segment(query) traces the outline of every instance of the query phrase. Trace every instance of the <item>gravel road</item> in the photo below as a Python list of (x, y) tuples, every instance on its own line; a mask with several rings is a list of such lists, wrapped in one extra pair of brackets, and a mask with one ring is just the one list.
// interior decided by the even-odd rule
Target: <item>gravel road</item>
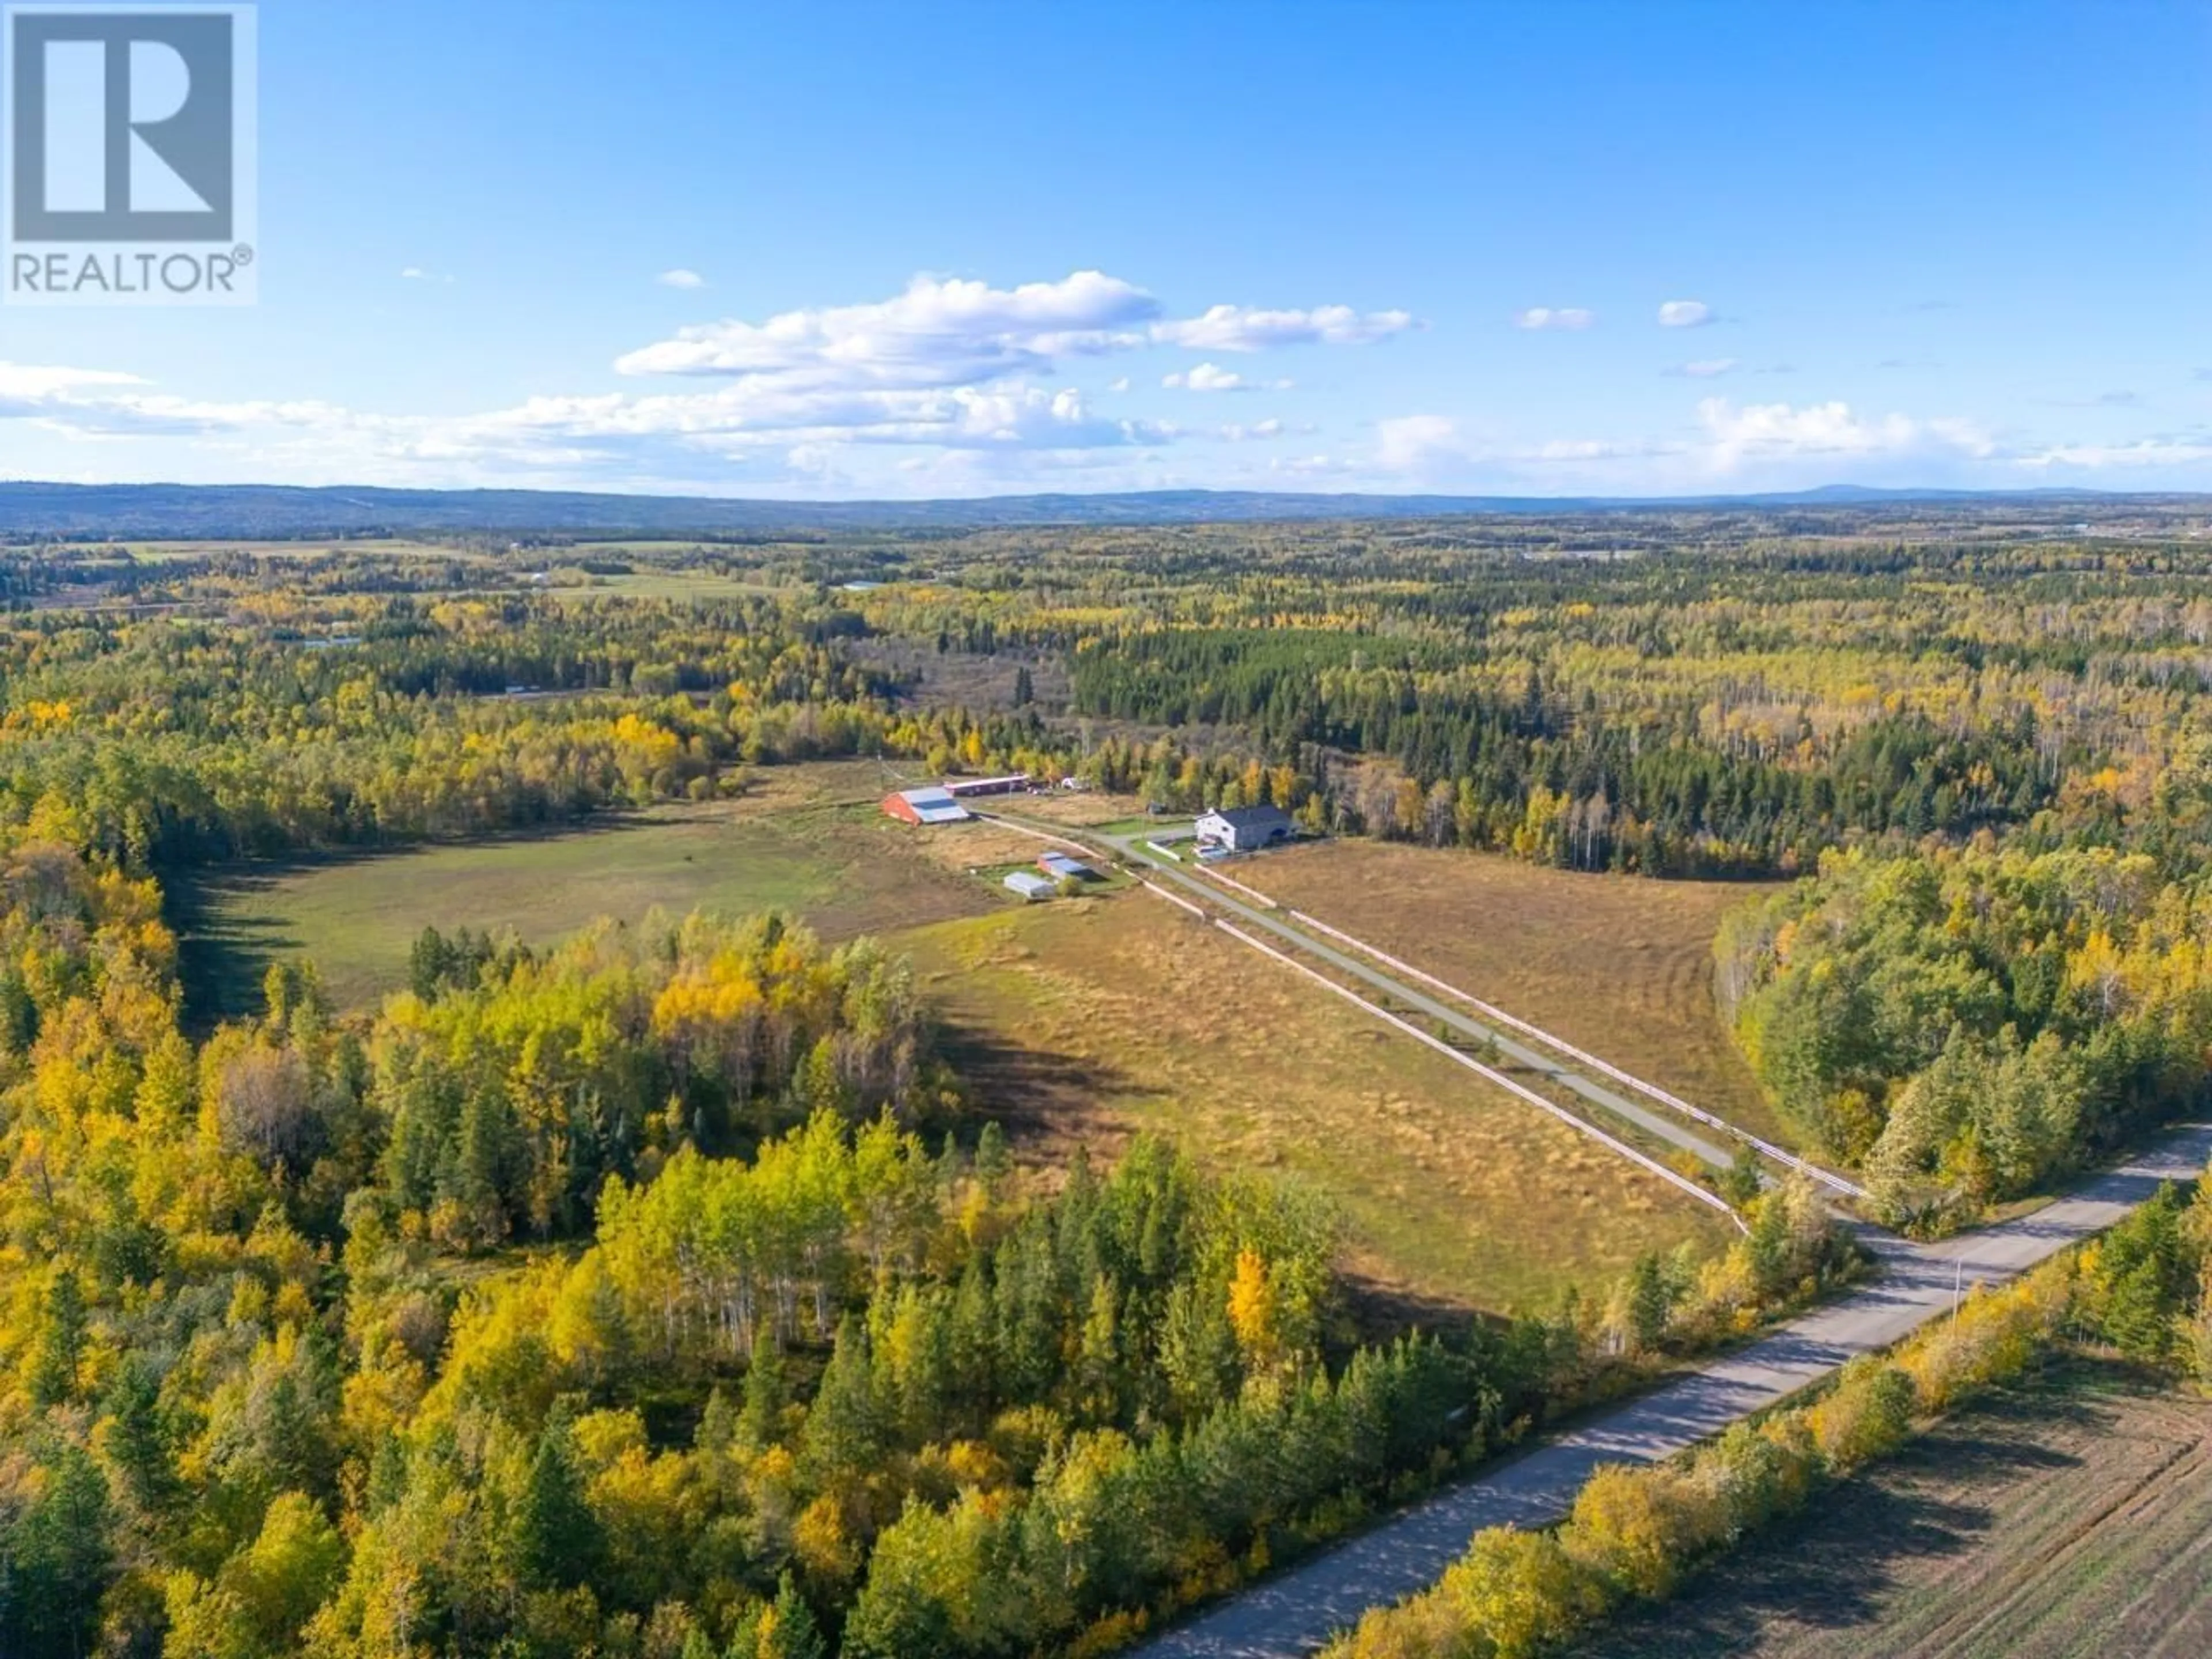
[(1881, 1271), (1869, 1285), (1793, 1321), (1749, 1346), (1607, 1413), (1573, 1432), (1547, 1442), (1477, 1478), (1426, 1500), (1322, 1555), (1249, 1589), (1133, 1651), (1146, 1659), (1290, 1659), (1310, 1653), (1370, 1607), (1393, 1601), (1435, 1581), (1480, 1528), (1504, 1523), (1541, 1524), (1560, 1518), (1592, 1470), (1601, 1462), (1651, 1461), (1680, 1450), (1820, 1379), (1856, 1355), (1887, 1346), (1952, 1306), (1955, 1285), (2002, 1281), (2112, 1224), (2168, 1180), (2185, 1180), (2202, 1171), (2212, 1152), (2212, 1126), (2191, 1126), (2032, 1215), (1931, 1247), (1883, 1237), (1871, 1239)]

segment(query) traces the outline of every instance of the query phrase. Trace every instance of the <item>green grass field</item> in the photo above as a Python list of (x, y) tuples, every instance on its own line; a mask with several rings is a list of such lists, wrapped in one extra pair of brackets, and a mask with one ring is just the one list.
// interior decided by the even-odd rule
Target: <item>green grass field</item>
[(1721, 1218), (1579, 1135), (1149, 895), (1132, 891), (1117, 897), (1044, 905), (923, 928), (901, 937), (947, 1017), (956, 1059), (985, 1109), (1012, 1120), (1031, 1146), (1076, 1141), (1109, 1146), (1140, 1129), (1165, 1133), (1218, 1169), (1269, 1171), (1306, 1178), (1332, 1195), (1347, 1217), (1353, 1269), (1383, 1291), (1438, 1310), (1530, 1307), (1572, 1282), (1591, 1286), (1626, 1268), (1639, 1253), (1695, 1238), (1717, 1245), (1728, 1236)]
[(854, 796), (875, 793), (872, 766), (833, 765), (767, 772), (751, 796), (738, 801), (661, 808), (562, 833), (215, 872), (179, 899), (187, 980), (201, 997), (193, 1012), (204, 1019), (257, 1008), (260, 977), (274, 960), (311, 957), (342, 1006), (368, 1006), (404, 982), (409, 949), (425, 925), (512, 930), (526, 943), (545, 944), (604, 916), (635, 924), (657, 907), (679, 915), (698, 908), (738, 916), (775, 907), (795, 912), (827, 937), (840, 939), (988, 911), (1014, 899), (963, 873), (964, 858), (991, 859), (1000, 852), (995, 840), (960, 841), (961, 828), (923, 832), (894, 823)]
[(1097, 825), (1103, 833), (1119, 836), (1155, 837), (1164, 836), (1185, 834), (1190, 830), (1194, 820), (1188, 817), (1164, 817), (1136, 816), (1120, 818)]

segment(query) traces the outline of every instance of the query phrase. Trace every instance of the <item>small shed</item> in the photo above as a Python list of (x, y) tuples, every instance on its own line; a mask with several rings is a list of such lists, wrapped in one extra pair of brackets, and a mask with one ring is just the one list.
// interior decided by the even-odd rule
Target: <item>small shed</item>
[(1057, 891), (1057, 884), (1040, 875), (1025, 871), (1016, 871), (1005, 877), (1004, 885), (1030, 902), (1053, 897)]
[(1087, 880), (1097, 878), (1097, 872), (1090, 866), (1066, 853), (1054, 851), (1046, 853), (1037, 860), (1038, 867), (1048, 877), (1055, 880), (1073, 878)]
[(906, 790), (884, 798), (882, 809), (891, 817), (913, 824), (922, 825), (956, 823), (968, 820), (971, 815), (945, 789), (932, 787)]

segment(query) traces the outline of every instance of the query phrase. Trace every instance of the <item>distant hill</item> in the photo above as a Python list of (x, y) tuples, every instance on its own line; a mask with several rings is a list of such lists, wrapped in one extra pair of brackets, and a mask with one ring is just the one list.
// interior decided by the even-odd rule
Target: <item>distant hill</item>
[(1792, 494), (1698, 498), (1605, 498), (1340, 495), (1191, 490), (1095, 495), (1044, 495), (933, 501), (826, 502), (513, 490), (441, 490), (262, 486), (84, 485), (0, 482), (0, 537), (279, 539), (432, 533), (688, 536), (975, 528), (1029, 525), (1100, 526), (1239, 521), (1398, 519), (1477, 514), (1550, 514), (1623, 510), (1707, 510), (1981, 501), (2112, 503), (2150, 499), (2059, 490), (2002, 495), (1835, 486)]

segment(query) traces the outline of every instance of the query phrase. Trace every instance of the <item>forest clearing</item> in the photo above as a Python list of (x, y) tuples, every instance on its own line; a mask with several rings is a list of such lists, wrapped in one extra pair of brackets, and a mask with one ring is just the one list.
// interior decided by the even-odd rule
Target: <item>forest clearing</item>
[(1713, 939), (1722, 915), (1771, 890), (1764, 884), (1680, 880), (1662, 883), (1544, 869), (1497, 855), (1433, 849), (1358, 838), (1306, 845), (1237, 865), (1232, 874), (1279, 902), (1342, 929), (1472, 995), (1482, 998), (1748, 1130), (1787, 1146), (1796, 1136), (1765, 1100), (1717, 1012), (1712, 994)]
[(986, 887), (963, 876), (963, 859), (982, 865), (1003, 848), (953, 840), (954, 830), (919, 834), (884, 822), (869, 804), (881, 772), (872, 763), (841, 762), (760, 769), (735, 800), (670, 803), (542, 833), (211, 869), (182, 896), (184, 950), (206, 969), (192, 981), (215, 1013), (257, 1006), (262, 975), (273, 962), (311, 960), (340, 1006), (365, 1007), (407, 983), (409, 951), (425, 926), (513, 933), (524, 945), (546, 945), (602, 918), (635, 926), (657, 908), (678, 917), (697, 908), (734, 918), (775, 908), (799, 917), (831, 942), (987, 910), (998, 903)]
[[(228, 1012), (252, 1008), (271, 963), (312, 961), (338, 1006), (367, 1007), (408, 982), (410, 950), (425, 927), (512, 932), (523, 945), (545, 945), (605, 918), (635, 927), (653, 910), (737, 917), (781, 908), (832, 943), (869, 933), (914, 957), (983, 1109), (1008, 1121), (1025, 1156), (1047, 1161), (1080, 1144), (1110, 1148), (1139, 1130), (1166, 1133), (1217, 1168), (1270, 1170), (1304, 1176), (1346, 1207), (1356, 1270), (1382, 1294), (1457, 1312), (1530, 1307), (1569, 1285), (1617, 1274), (1643, 1252), (1721, 1237), (1718, 1218), (1533, 1110), (1141, 893), (1012, 912), (988, 872), (1032, 856), (1042, 842), (988, 822), (915, 830), (849, 801), (878, 776), (864, 763), (765, 769), (737, 801), (660, 806), (569, 831), (208, 872), (184, 946)], [(1079, 794), (1024, 805), (1079, 825), (1127, 803)], [(1506, 865), (1499, 873), (1540, 887), (1545, 872)]]
[(1726, 1222), (1605, 1150), (1161, 901), (1142, 893), (940, 924), (899, 938), (921, 971), (921, 988), (952, 1026), (953, 1054), (988, 1110), (1050, 1141), (1110, 1146), (1140, 1130), (1164, 1134), (1216, 1168), (1270, 1170), (1312, 1182), (1344, 1208), (1357, 1271), (1381, 1288), (1457, 1310), (1530, 1308), (1568, 1285), (1618, 1273), (1644, 1252), (1723, 1240)]

